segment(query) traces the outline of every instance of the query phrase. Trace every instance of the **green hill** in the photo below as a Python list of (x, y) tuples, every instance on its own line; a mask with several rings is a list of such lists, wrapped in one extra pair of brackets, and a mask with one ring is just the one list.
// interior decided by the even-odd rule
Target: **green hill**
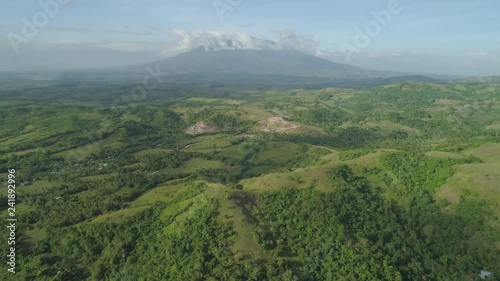
[[(5, 270), (0, 273), (0, 280), (353, 280), (478, 280), (481, 269), (496, 272), (487, 280), (495, 280), (500, 259), (499, 154), (500, 86), (483, 83), (441, 84), (402, 82), (367, 89), (252, 89), (233, 87), (215, 87), (161, 86), (139, 102), (112, 102), (125, 96), (130, 85), (81, 84), (69, 91), (63, 83), (29, 82), (30, 86), (2, 81), (0, 92), (0, 182), (8, 182), (9, 169), (16, 169), (17, 265), (15, 279)], [(185, 134), (187, 129), (202, 122), (215, 127), (216, 131)], [(8, 213), (6, 183), (0, 193), (4, 218)], [(2, 240), (7, 242), (7, 231), (2, 231)]]

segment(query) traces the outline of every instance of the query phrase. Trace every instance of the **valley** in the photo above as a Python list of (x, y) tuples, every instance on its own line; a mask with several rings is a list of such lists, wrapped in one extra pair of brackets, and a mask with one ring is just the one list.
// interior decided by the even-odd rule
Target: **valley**
[[(256, 88), (235, 85), (195, 87), (165, 83), (149, 92), (145, 100), (134, 103), (113, 103), (136, 85), (120, 83), (77, 82), (70, 87), (59, 81), (2, 82), (0, 86), (0, 182), (7, 182), (7, 169), (16, 168), (17, 186), (20, 253), (17, 280), (477, 280), (479, 270), (496, 270), (500, 262), (500, 130), (500, 86), (492, 83), (455, 83), (397, 82), (375, 87), (355, 88)], [(0, 191), (3, 217), (7, 215), (6, 188)]]

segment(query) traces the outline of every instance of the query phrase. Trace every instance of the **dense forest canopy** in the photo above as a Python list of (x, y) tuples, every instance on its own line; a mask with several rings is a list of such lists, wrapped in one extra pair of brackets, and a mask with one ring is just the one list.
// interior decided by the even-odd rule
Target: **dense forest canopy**
[[(129, 86), (75, 83), (70, 94), (66, 85), (50, 82), (0, 83), (0, 181), (7, 182), (9, 169), (16, 169), (17, 263), (15, 278), (4, 269), (0, 274), (0, 280), (376, 280), (479, 280), (480, 269), (494, 272), (487, 280), (500, 279), (500, 86), (479, 83), (459, 84), (399, 83), (368, 89), (270, 89), (252, 90), (233, 87), (189, 87), (159, 86), (139, 103), (116, 102)], [(8, 190), (4, 187), (0, 193), (0, 207), (5, 218), (8, 213)], [(8, 232), (2, 231), (2, 241), (7, 241)]]

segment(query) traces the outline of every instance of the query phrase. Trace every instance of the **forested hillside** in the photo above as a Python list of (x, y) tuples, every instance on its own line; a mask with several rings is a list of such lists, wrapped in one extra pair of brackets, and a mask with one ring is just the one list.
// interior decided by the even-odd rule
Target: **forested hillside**
[[(0, 181), (6, 184), (0, 191), (1, 212), (4, 219), (9, 215), (8, 190), (9, 170), (15, 169), (17, 273), (13, 275), (3, 269), (0, 280), (323, 280), (479, 280), (480, 269), (494, 272), (486, 280), (500, 280), (500, 86), (473, 83), (455, 84), (399, 83), (368, 89), (268, 89), (256, 90), (233, 87), (159, 87), (140, 100), (123, 98), (134, 85), (39, 82), (0, 82)], [(2, 241), (7, 241), (8, 231), (1, 231)]]

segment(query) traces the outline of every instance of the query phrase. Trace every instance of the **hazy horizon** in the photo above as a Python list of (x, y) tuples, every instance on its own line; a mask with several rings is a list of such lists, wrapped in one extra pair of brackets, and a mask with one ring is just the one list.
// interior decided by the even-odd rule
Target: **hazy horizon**
[(498, 45), (500, 41), (497, 19), (500, 3), (491, 0), (478, 2), (464, 1), (414, 1), (408, 0), (360, 1), (356, 3), (345, 1), (272, 1), (218, 0), (212, 1), (190, 0), (181, 2), (150, 0), (141, 2), (112, 0), (79, 2), (67, 0), (44, 0), (23, 2), (1, 1), (4, 7), (0, 12), (0, 31), (3, 35), (0, 40), (0, 71), (32, 71), (116, 66), (142, 63), (166, 58), (202, 45), (215, 49), (291, 49), (307, 53), (339, 63), (345, 63), (368, 69), (413, 73), (424, 73), (475, 76), (500, 75), (500, 69)]

